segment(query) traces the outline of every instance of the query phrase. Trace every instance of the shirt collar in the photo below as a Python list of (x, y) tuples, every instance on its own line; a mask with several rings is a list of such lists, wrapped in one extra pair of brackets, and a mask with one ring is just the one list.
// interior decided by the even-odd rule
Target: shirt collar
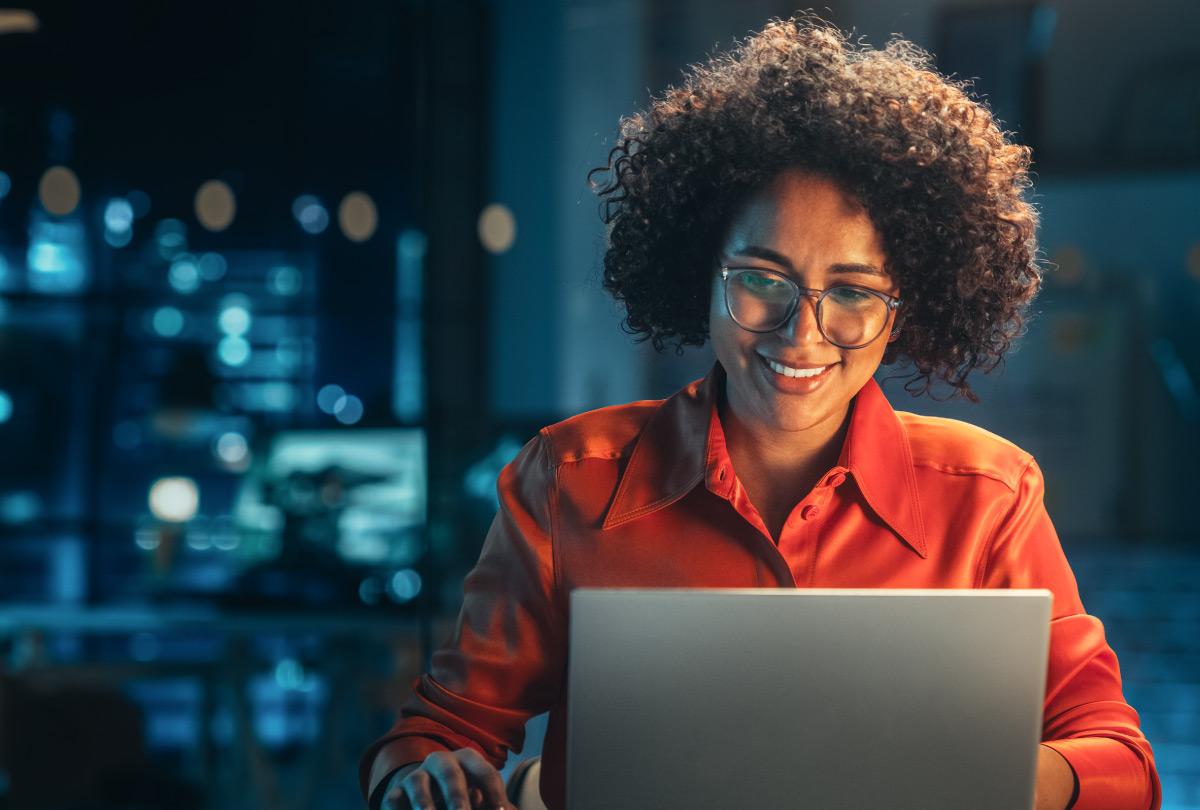
[[(633, 450), (603, 524), (606, 530), (670, 505), (708, 477), (710, 490), (727, 497), (733, 477), (724, 475), (721, 466), (728, 463), (716, 414), (717, 395), (725, 381), (725, 372), (717, 363), (705, 378), (691, 384), (659, 405), (647, 422)], [(869, 506), (921, 557), (927, 556), (921, 511), (909, 443), (901, 422), (873, 378), (858, 393), (839, 465), (850, 471)]]

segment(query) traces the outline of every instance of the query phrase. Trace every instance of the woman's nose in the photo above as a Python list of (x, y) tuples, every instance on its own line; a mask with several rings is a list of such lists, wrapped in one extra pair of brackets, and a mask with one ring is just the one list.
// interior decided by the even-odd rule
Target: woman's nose
[(802, 295), (792, 315), (780, 330), (790, 341), (796, 344), (802, 344), (822, 342), (824, 338), (819, 327), (817, 314), (818, 300), (814, 295)]

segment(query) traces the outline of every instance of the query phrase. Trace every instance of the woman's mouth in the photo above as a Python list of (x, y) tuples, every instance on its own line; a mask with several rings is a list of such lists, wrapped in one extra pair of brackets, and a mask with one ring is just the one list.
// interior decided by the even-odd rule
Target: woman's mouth
[(805, 378), (814, 377), (820, 374), (829, 367), (825, 366), (810, 368), (795, 368), (784, 365), (772, 360), (768, 359), (766, 361), (771, 370), (780, 375), (792, 378)]

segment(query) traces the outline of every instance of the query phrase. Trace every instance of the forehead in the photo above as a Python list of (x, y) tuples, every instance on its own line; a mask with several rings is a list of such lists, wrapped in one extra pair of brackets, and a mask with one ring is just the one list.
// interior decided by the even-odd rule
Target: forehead
[(882, 269), (886, 258), (883, 241), (860, 201), (836, 182), (828, 178), (793, 168), (749, 196), (733, 217), (722, 241), (725, 256), (735, 256), (748, 249), (765, 248), (782, 256), (799, 269), (812, 265), (843, 263), (874, 264)]

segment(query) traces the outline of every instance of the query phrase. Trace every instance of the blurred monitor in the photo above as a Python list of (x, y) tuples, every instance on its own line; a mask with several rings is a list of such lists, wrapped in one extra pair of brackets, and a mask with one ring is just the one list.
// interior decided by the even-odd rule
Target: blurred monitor
[(411, 565), (420, 558), (426, 510), (427, 485), (425, 432), (416, 428), (282, 432), (272, 438), (264, 458), (247, 475), (234, 512), (243, 538), (243, 552), (249, 563), (275, 559), (318, 563), (334, 559), (352, 565), (378, 566)]

